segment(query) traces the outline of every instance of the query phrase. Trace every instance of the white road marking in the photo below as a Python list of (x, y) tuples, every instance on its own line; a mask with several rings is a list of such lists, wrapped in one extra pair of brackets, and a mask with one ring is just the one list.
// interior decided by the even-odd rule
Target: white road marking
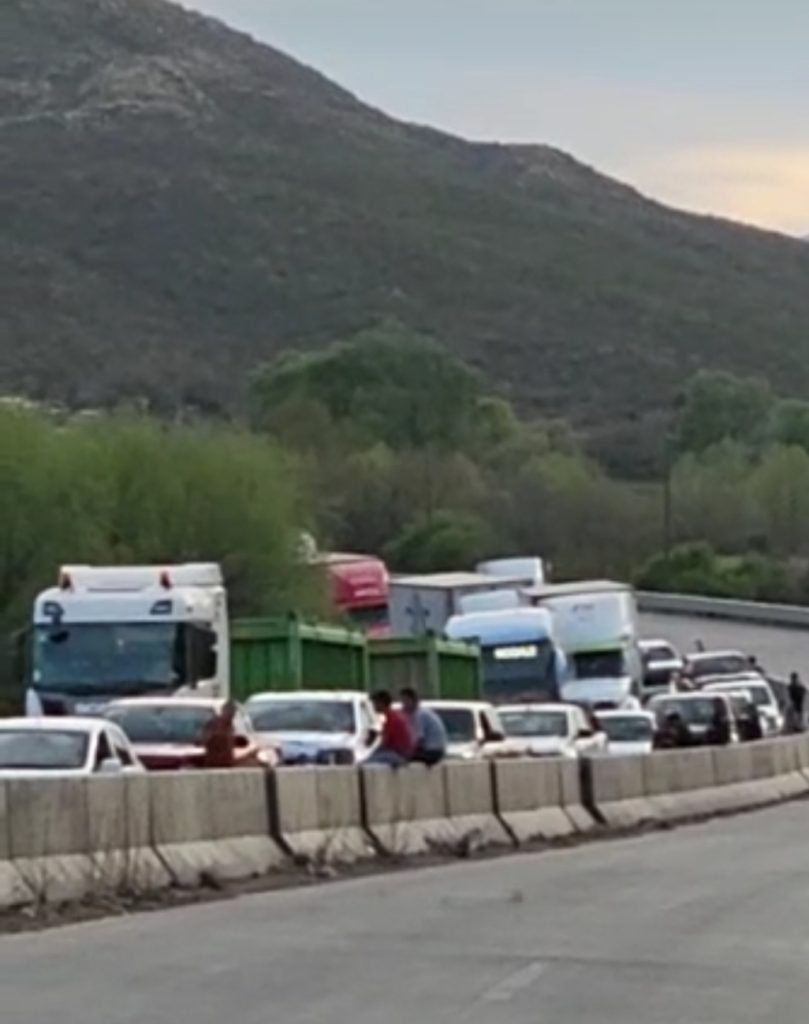
[(546, 970), (546, 964), (538, 961), (527, 966), (511, 974), (486, 992), (481, 999), (486, 1002), (509, 1002), (513, 997), (532, 985)]

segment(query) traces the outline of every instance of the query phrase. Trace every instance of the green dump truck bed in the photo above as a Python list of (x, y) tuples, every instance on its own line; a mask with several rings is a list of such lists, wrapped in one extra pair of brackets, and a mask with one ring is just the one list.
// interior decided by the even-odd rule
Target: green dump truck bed
[(386, 689), (395, 694), (404, 687), (413, 687), (426, 699), (480, 700), (482, 692), (482, 667), (479, 649), (477, 645), (444, 640), (428, 635), (417, 637), (374, 639), (369, 641), (370, 676), (373, 689)]
[(294, 616), (284, 618), (248, 619), (234, 620), (231, 625), (231, 695), (242, 702), (253, 694), (264, 691), (287, 691), (303, 689), (328, 689), (367, 690), (370, 683), (367, 641), (362, 633), (336, 626), (308, 623)]

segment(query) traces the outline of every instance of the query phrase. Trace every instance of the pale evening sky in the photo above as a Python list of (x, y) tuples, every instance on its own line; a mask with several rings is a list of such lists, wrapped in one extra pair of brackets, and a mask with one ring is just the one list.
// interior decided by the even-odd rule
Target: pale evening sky
[(732, 217), (789, 232), (809, 234), (809, 4), (804, 0), (185, 0), (187, 5), (216, 16), (311, 65), (387, 113), (478, 139), (549, 143), (671, 204)]

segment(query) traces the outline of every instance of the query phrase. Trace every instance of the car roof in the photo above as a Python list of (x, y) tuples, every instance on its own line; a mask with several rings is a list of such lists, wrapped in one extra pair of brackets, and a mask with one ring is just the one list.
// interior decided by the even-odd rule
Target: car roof
[(641, 718), (650, 720), (654, 720), (654, 715), (646, 710), (628, 709), (624, 710), (616, 709), (611, 710), (597, 711), (595, 713), (597, 720), (605, 719), (626, 718)]
[(441, 700), (427, 700), (422, 702), (425, 706), (439, 710), (443, 709), (452, 710), (483, 710), (490, 711), (495, 710), (491, 703), (482, 701), (463, 701)]
[(30, 731), (35, 732), (51, 731), (55, 732), (80, 731), (91, 733), (96, 733), (104, 729), (110, 724), (103, 719), (75, 716), (58, 716), (44, 717), (24, 717), (0, 719), (0, 730)]
[(507, 712), (512, 713), (531, 713), (536, 712), (567, 711), (573, 709), (577, 709), (577, 705), (560, 702), (547, 702), (545, 703), (530, 703), (503, 705), (498, 706), (497, 710), (501, 713)]
[(661, 704), (665, 702), (680, 701), (693, 701), (706, 698), (721, 699), (726, 697), (726, 694), (713, 691), (700, 690), (696, 692), (669, 694), (659, 694), (652, 697), (649, 704)]
[(339, 700), (350, 701), (367, 699), (368, 695), (362, 691), (324, 690), (320, 691), (310, 690), (296, 690), (292, 691), (269, 691), (252, 694), (245, 703), (249, 705), (255, 702), (287, 701), (294, 700), (317, 701), (330, 701)]
[(728, 680), (722, 680), (718, 679), (714, 682), (708, 682), (702, 687), (703, 691), (714, 692), (725, 692), (735, 690), (743, 691), (755, 687), (765, 687), (768, 691), (771, 689), (767, 681), (762, 678), (756, 678), (751, 675), (747, 676), (734, 677)]
[(674, 644), (669, 640), (661, 638), (660, 639), (652, 638), (646, 638), (639, 640), (638, 645), (642, 648), (646, 647), (663, 646), (670, 648), (671, 650), (675, 650)]
[(721, 650), (713, 650), (697, 652), (691, 652), (685, 656), (690, 661), (709, 660), (728, 657), (741, 658), (748, 661), (748, 657), (740, 650), (723, 649)]

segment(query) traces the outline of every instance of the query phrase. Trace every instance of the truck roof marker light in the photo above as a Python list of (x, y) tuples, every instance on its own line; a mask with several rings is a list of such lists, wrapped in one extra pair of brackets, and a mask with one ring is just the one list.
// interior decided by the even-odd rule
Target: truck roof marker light
[(62, 591), (72, 590), (73, 586), (71, 576), (65, 572), (61, 572), (59, 580), (59, 589), (64, 590)]
[(172, 585), (170, 575), (167, 570), (163, 570), (160, 574), (159, 582), (161, 587), (165, 589), (171, 589)]

